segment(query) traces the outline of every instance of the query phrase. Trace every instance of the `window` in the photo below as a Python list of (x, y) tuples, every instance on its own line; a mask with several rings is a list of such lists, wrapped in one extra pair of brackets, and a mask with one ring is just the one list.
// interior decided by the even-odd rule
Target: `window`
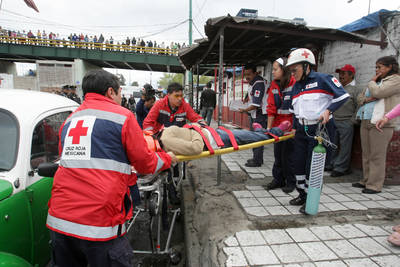
[(71, 112), (70, 111), (66, 111), (49, 116), (40, 121), (36, 126), (33, 132), (32, 140), (31, 155), (31, 168), (36, 169), (40, 163), (47, 162), (53, 162), (58, 160), (59, 156), (58, 146), (59, 140), (58, 134), (61, 126)]
[(0, 141), (1, 139), (0, 146), (0, 171), (8, 171), (12, 169), (15, 163), (17, 157), (19, 134), (19, 125), (14, 115), (4, 109), (0, 109)]

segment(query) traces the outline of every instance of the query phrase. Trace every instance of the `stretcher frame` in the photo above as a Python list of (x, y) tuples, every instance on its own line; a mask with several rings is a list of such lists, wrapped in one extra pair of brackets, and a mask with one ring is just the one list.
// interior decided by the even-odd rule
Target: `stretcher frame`
[[(168, 181), (168, 172), (163, 172), (139, 177), (137, 183), (141, 193), (148, 192), (150, 201), (152, 197), (155, 197), (156, 203), (149, 204), (149, 206), (145, 205), (144, 207), (136, 207), (135, 209), (133, 218), (128, 222), (127, 228), (127, 232), (129, 232), (139, 214), (143, 212), (150, 212), (150, 231), (153, 229), (154, 217), (156, 222), (157, 232), (155, 248), (154, 249), (153, 240), (150, 240), (151, 246), (151, 250), (133, 250), (133, 253), (142, 254), (165, 255), (169, 255), (170, 259), (180, 261), (179, 253), (176, 253), (170, 246), (170, 244), (176, 220), (182, 210), (179, 208), (170, 208), (167, 203), (167, 215), (172, 213), (172, 219), (169, 225), (167, 240), (166, 239), (164, 249), (162, 249), (161, 244), (162, 218), (162, 205), (167, 202), (162, 201), (168, 196), (164, 196), (163, 186), (165, 186), (169, 183), (172, 183), (175, 188), (179, 188), (182, 181), (186, 175), (186, 163), (179, 163), (179, 177), (172, 177), (172, 181)], [(169, 171), (173, 172), (172, 167)]]
[[(156, 249), (154, 250), (152, 239), (151, 241), (152, 246), (152, 250), (133, 250), (133, 253), (142, 254), (150, 254), (163, 255), (168, 254), (171, 259), (175, 256), (173, 250), (170, 246), (171, 239), (177, 217), (181, 212), (180, 208), (170, 209), (166, 211), (173, 214), (169, 229), (167, 238), (164, 249), (161, 249), (161, 233), (162, 215), (160, 211), (163, 201), (166, 196), (164, 195), (162, 186), (166, 186), (168, 183), (168, 172), (160, 172), (155, 174), (139, 177), (137, 182), (140, 192), (147, 192), (152, 195), (156, 196), (157, 199), (155, 207), (140, 207), (136, 208), (133, 218), (128, 222), (127, 228), (127, 232), (129, 232), (139, 214), (147, 211), (152, 212), (156, 218), (157, 222), (157, 230)], [(186, 173), (186, 162), (192, 160), (200, 159), (214, 156), (218, 156), (234, 152), (259, 147), (265, 145), (287, 140), (294, 137), (294, 134), (287, 134), (276, 139), (272, 138), (267, 140), (241, 145), (236, 149), (233, 147), (224, 148), (215, 150), (213, 154), (208, 151), (204, 151), (197, 155), (183, 156), (185, 155), (177, 155), (179, 162), (179, 177), (172, 177), (172, 182), (175, 188), (178, 189), (183, 179), (185, 179)], [(150, 226), (152, 228), (153, 220), (151, 215)], [(156, 209), (153, 211), (149, 210), (151, 209)]]

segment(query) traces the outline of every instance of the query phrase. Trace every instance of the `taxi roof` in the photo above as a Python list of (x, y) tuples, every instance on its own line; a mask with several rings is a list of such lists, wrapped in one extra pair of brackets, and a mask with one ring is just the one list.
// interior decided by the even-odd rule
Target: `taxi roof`
[(0, 89), (0, 108), (5, 109), (9, 111), (15, 115), (19, 120), (30, 120), (35, 118), (39, 115), (45, 112), (56, 109), (68, 107), (79, 107), (78, 103), (69, 99), (65, 97), (50, 93), (27, 90), (19, 89)]

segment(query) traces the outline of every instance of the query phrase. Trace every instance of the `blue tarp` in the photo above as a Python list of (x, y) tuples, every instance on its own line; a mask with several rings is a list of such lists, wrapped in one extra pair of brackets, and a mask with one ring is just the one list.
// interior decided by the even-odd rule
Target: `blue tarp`
[(396, 11), (391, 11), (384, 9), (379, 10), (379, 11), (372, 13), (346, 25), (345, 25), (338, 29), (340, 30), (349, 32), (353, 32), (361, 30), (370, 28), (379, 27), (384, 19), (385, 18), (391, 15), (396, 13), (400, 13), (400, 12)]

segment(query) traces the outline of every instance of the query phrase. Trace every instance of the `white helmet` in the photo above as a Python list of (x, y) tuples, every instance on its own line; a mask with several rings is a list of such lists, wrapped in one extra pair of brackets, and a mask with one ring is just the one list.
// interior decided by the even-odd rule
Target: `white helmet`
[(303, 62), (307, 62), (313, 65), (315, 65), (315, 59), (314, 54), (308, 49), (304, 48), (300, 48), (291, 52), (288, 58), (288, 60), (286, 66), (289, 66), (298, 63)]

